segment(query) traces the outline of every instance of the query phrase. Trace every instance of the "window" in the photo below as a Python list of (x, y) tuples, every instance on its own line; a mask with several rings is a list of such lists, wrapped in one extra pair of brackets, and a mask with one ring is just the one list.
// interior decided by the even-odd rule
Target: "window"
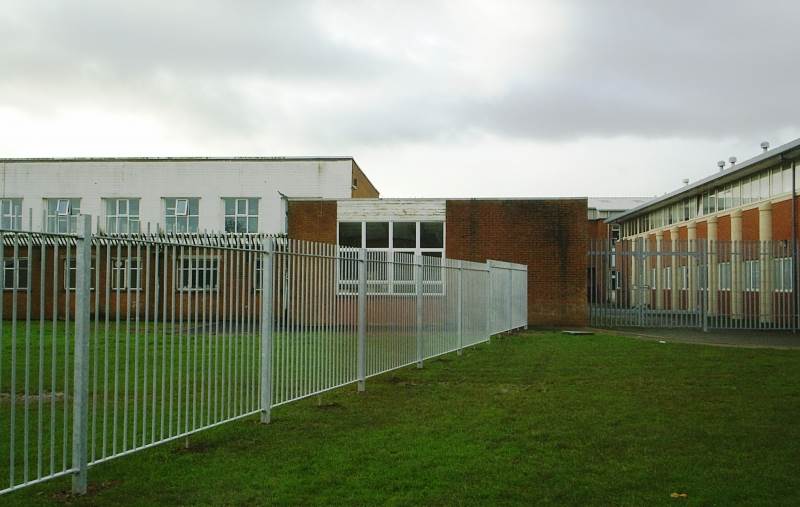
[(610, 270), (610, 286), (611, 290), (618, 290), (621, 286), (621, 272), (614, 270)]
[(663, 269), (663, 288), (666, 289), (672, 289), (672, 268), (669, 266)]
[(689, 286), (689, 270), (688, 266), (680, 266), (680, 276), (681, 281), (680, 290), (688, 290)]
[(258, 233), (258, 198), (223, 198), (225, 215), (225, 232), (234, 233)]
[(46, 224), (47, 232), (58, 233), (75, 233), (77, 229), (77, 217), (80, 213), (80, 198), (46, 198)]
[(165, 206), (165, 228), (167, 233), (197, 233), (199, 229), (199, 198), (168, 198), (164, 198)]
[(112, 260), (112, 289), (137, 290), (141, 287), (140, 282), (140, 263), (138, 258), (118, 258)]
[(792, 289), (792, 257), (781, 257), (774, 259), (774, 288), (776, 292), (790, 292)]
[(745, 260), (743, 263), (744, 289), (746, 291), (760, 291), (760, 260)]
[(140, 230), (139, 198), (109, 198), (105, 199), (106, 205), (106, 232), (110, 234), (138, 234)]
[(28, 258), (18, 258), (16, 259), (6, 259), (2, 262), (4, 263), (3, 272), (4, 277), (3, 284), (3, 288), (7, 290), (16, 289), (28, 289)]
[[(75, 258), (71, 257), (68, 264), (66, 259), (64, 259), (64, 272), (63, 281), (65, 289), (74, 290), (76, 289), (77, 268), (77, 263)], [(90, 288), (95, 289), (95, 258), (92, 256), (90, 270)]]
[(218, 286), (219, 259), (216, 257), (182, 256), (179, 261), (178, 268), (178, 288), (181, 290), (192, 290), (203, 291), (216, 289)]
[(443, 289), (441, 263), (444, 256), (444, 223), (407, 221), (387, 222), (367, 221), (369, 222), (339, 222), (337, 243), (341, 247), (339, 252), (341, 259), (338, 266), (339, 286), (340, 291), (350, 293), (357, 292), (358, 268), (358, 248), (367, 248), (367, 276), (368, 292), (374, 294), (388, 293), (401, 294), (412, 294), (416, 293), (414, 255), (423, 255), (422, 280), (424, 293), (441, 293)]
[(15, 198), (13, 199), (0, 199), (0, 228), (3, 229), (20, 230), (22, 223), (22, 199)]
[(722, 262), (717, 265), (718, 273), (718, 289), (722, 291), (729, 291), (731, 288), (731, 266), (730, 262)]

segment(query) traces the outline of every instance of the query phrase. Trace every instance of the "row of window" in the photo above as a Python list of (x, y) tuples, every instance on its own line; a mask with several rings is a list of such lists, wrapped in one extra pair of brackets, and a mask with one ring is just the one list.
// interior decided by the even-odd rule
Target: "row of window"
[[(105, 232), (112, 234), (140, 233), (140, 198), (103, 198), (105, 213)], [(166, 233), (199, 233), (199, 197), (164, 197), (164, 224)], [(224, 210), (224, 231), (231, 233), (258, 233), (259, 199), (250, 197), (222, 198)], [(77, 226), (77, 217), (80, 213), (81, 205), (81, 198), (46, 198), (44, 205), (46, 231), (56, 233), (75, 233)], [(0, 228), (5, 229), (18, 230), (22, 229), (22, 198), (5, 198), (0, 200)]]
[(666, 206), (639, 217), (624, 224), (624, 235), (629, 236), (644, 233), (650, 230), (655, 229), (745, 205), (787, 193), (792, 191), (792, 171), (790, 165), (785, 167), (768, 169), (716, 188), (711, 191), (685, 199), (681, 202)]
[[(179, 259), (176, 267), (177, 273), (177, 290), (213, 290), (218, 288), (219, 259), (215, 257), (204, 257), (184, 256)], [(142, 288), (142, 261), (137, 257), (110, 258), (110, 289), (115, 290), (138, 290)], [(3, 260), (3, 288), (9, 290), (13, 289), (26, 290), (28, 286), (28, 272), (29, 266), (27, 257)], [(74, 258), (63, 261), (63, 272), (60, 276), (64, 288), (74, 290), (76, 286), (76, 263)], [(258, 291), (261, 287), (261, 262), (257, 258), (254, 263), (253, 274), (253, 284)], [(93, 256), (91, 267), (91, 288), (95, 289), (96, 271), (95, 260)]]
[[(343, 256), (356, 260), (360, 248), (366, 248), (368, 261), (366, 265), (366, 276), (368, 284), (368, 294), (412, 294), (416, 292), (414, 269), (414, 255), (420, 255), (427, 258), (422, 267), (422, 275), (423, 293), (442, 293), (444, 289), (440, 265), (441, 260), (444, 256), (444, 241), (445, 227), (443, 222), (434, 221), (340, 221), (337, 230), (337, 242), (340, 246), (353, 249), (341, 251)], [(339, 289), (341, 293), (356, 293), (358, 276), (357, 264), (350, 262), (342, 262), (339, 271)]]
[[(775, 292), (792, 292), (792, 257), (783, 257), (773, 259), (773, 286)], [(743, 291), (759, 291), (761, 283), (761, 260), (747, 260), (742, 263)], [(722, 262), (717, 264), (717, 289), (723, 291), (730, 291), (732, 287), (731, 262)], [(689, 272), (687, 266), (680, 266), (679, 281), (681, 290), (689, 290)], [(663, 268), (662, 287), (667, 290), (672, 289), (672, 266)], [(651, 268), (650, 273), (651, 288), (655, 288), (657, 284), (656, 275), (656, 268)], [(706, 288), (708, 283), (705, 275), (706, 266), (701, 266), (701, 279), (706, 279)], [(615, 289), (620, 282), (618, 274), (612, 280)]]

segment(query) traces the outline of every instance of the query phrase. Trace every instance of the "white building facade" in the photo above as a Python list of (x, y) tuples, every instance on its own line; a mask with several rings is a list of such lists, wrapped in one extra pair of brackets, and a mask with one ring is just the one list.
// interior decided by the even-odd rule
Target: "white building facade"
[(99, 231), (109, 233), (164, 232), (171, 233), (216, 232), (245, 233), (286, 233), (286, 197), (328, 198), (377, 197), (378, 192), (351, 157), (295, 158), (123, 158), (67, 159), (0, 159), (0, 228), (43, 230), (49, 232), (74, 232), (77, 214), (92, 214)]

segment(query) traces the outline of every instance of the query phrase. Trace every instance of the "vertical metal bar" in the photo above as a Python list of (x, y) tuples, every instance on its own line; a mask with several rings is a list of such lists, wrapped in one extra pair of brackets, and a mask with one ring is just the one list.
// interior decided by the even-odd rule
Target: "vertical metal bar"
[(272, 391), (272, 361), (274, 304), (273, 303), (273, 276), (274, 242), (273, 238), (263, 238), (262, 242), (261, 263), (262, 270), (261, 277), (261, 382), (260, 418), (261, 423), (268, 424), (271, 419)]
[(357, 298), (358, 314), (358, 335), (357, 358), (358, 382), (358, 391), (362, 392), (365, 390), (366, 368), (366, 305), (367, 285), (366, 280), (367, 276), (366, 255), (366, 250), (362, 247), (359, 251), (358, 262), (358, 294)]
[(90, 304), (90, 274), (91, 258), (90, 254), (91, 238), (91, 215), (81, 215), (78, 220), (76, 255), (76, 295), (74, 349), (74, 391), (73, 396), (72, 477), (72, 494), (86, 494), (87, 482), (88, 455), (87, 451), (89, 348)]
[(456, 319), (458, 343), (458, 355), (462, 355), (463, 343), (463, 261), (459, 260), (457, 266), (458, 266), (457, 277), (457, 288)]
[(422, 368), (424, 351), (423, 342), (423, 282), (422, 278), (423, 272), (423, 256), (415, 254), (414, 259), (415, 281), (415, 291), (416, 339), (416, 352), (417, 368)]

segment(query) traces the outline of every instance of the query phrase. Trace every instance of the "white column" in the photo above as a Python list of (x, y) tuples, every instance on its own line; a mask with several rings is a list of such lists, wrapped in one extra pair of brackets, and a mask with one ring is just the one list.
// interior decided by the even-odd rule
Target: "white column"
[[(691, 255), (687, 258), (688, 274), (688, 288), (687, 309), (691, 310), (695, 310), (697, 306), (697, 292), (698, 288), (696, 271), (698, 263), (695, 257)], [(697, 244), (696, 221), (690, 221), (687, 225), (687, 247), (689, 252), (693, 253), (697, 251)]]
[(742, 252), (743, 252), (741, 243), (742, 239), (742, 211), (738, 209), (731, 212), (731, 246), (730, 251), (731, 259), (731, 314), (734, 319), (742, 319), (743, 299), (742, 267), (743, 265)]
[(655, 246), (655, 266), (656, 272), (655, 303), (655, 307), (660, 310), (664, 308), (664, 297), (663, 290), (664, 286), (663, 275), (663, 256), (661, 255), (663, 247), (663, 238), (664, 234), (663, 231), (657, 231), (655, 235), (656, 239)]
[(772, 322), (772, 296), (774, 285), (772, 277), (773, 272), (772, 245), (772, 202), (765, 202), (759, 206), (759, 229), (760, 251), (760, 280), (759, 307), (760, 321), (764, 323), (768, 323)]
[(670, 230), (671, 250), (673, 254), (671, 257), (671, 289), (670, 293), (671, 297), (671, 307), (672, 311), (677, 311), (680, 307), (680, 258), (677, 254), (680, 247), (678, 237), (678, 227), (672, 227)]
[(718, 261), (717, 248), (717, 231), (718, 221), (717, 217), (709, 217), (707, 221), (708, 257), (708, 302), (707, 315), (717, 315), (718, 286), (718, 278), (717, 265)]

